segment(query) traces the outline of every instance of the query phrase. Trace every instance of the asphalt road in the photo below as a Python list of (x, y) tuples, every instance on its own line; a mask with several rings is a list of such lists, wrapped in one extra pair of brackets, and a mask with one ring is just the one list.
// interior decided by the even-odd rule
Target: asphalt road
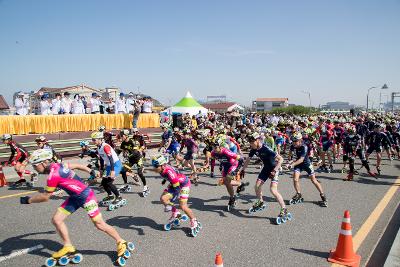
[[(301, 179), (302, 191), (305, 199), (304, 203), (288, 207), (295, 219), (287, 223), (279, 226), (272, 224), (279, 211), (279, 204), (272, 198), (266, 185), (264, 191), (265, 199), (269, 202), (266, 210), (250, 215), (246, 213), (255, 198), (253, 188), (258, 170), (251, 166), (245, 177), (251, 184), (239, 199), (236, 210), (229, 212), (225, 211), (228, 200), (226, 189), (221, 186), (216, 186), (216, 180), (203, 175), (198, 186), (192, 186), (189, 203), (199, 221), (203, 224), (203, 229), (196, 238), (188, 236), (189, 222), (169, 232), (163, 231), (163, 224), (167, 222), (170, 214), (164, 212), (159, 200), (163, 188), (160, 178), (151, 172), (145, 173), (152, 193), (146, 198), (140, 197), (141, 187), (135, 185), (133, 192), (124, 194), (128, 201), (128, 205), (112, 212), (102, 209), (103, 218), (116, 228), (125, 239), (135, 243), (136, 250), (126, 266), (213, 266), (216, 252), (222, 252), (225, 266), (331, 266), (326, 260), (330, 250), (336, 246), (339, 231), (344, 210), (350, 210), (354, 236), (398, 177), (400, 162), (396, 160), (392, 165), (385, 159), (382, 177), (378, 180), (368, 177), (363, 170), (354, 182), (342, 182), (342, 173), (318, 174), (328, 198), (329, 207), (323, 208), (316, 203), (320, 198), (317, 191), (308, 179)], [(19, 204), (19, 196), (10, 196), (31, 190), (12, 190), (4, 186), (0, 191), (0, 266), (43, 266), (46, 258), (63, 246), (51, 222), (51, 217), (65, 197), (56, 198), (47, 203), (24, 205)], [(104, 234), (95, 229), (83, 210), (79, 210), (67, 219), (71, 237), (77, 249), (83, 254), (84, 258), (80, 266), (112, 266), (116, 256), (114, 241)], [(394, 212), (398, 206), (400, 199), (398, 189), (357, 251), (362, 256), (362, 266), (366, 264)], [(292, 181), (288, 173), (280, 176), (279, 189), (285, 199), (289, 200), (294, 194)], [(42, 244), (43, 248), (29, 253), (5, 259), (4, 256)], [(6, 168), (5, 173), (9, 180), (15, 181), (15, 174), (10, 168)], [(43, 186), (45, 177), (41, 175), (38, 187)], [(86, 160), (71, 159), (86, 164)], [(98, 199), (102, 198), (105, 193), (98, 193)], [(122, 183), (122, 178), (118, 178), (116, 183)], [(337, 164), (335, 169), (340, 170), (341, 166)]]

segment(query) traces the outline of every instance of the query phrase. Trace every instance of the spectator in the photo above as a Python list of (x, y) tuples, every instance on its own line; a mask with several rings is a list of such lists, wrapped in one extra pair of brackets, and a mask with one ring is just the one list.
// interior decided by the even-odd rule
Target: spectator
[(149, 98), (145, 99), (145, 100), (143, 104), (143, 108), (142, 106), (143, 113), (152, 113), (153, 102), (152, 101), (150, 98)]
[(91, 114), (99, 114), (100, 112), (100, 107), (101, 103), (98, 94), (94, 92), (93, 94), (92, 92), (92, 97), (90, 98)]
[(134, 111), (134, 106), (135, 102), (134, 95), (131, 91), (128, 95), (128, 98), (126, 100), (126, 107), (127, 113), (132, 113), (133, 115)]
[(88, 104), (86, 100), (85, 96), (81, 96), (80, 98), (83, 104), (84, 108), (84, 112), (85, 114), (89, 112), (87, 110), (88, 106), (87, 104)]
[(64, 96), (61, 100), (61, 114), (71, 114), (72, 104), (72, 100), (70, 98), (70, 93), (65, 91)]
[(52, 112), (55, 116), (56, 115), (61, 113), (61, 95), (60, 93), (56, 93), (55, 96), (56, 98), (52, 100)]
[(75, 94), (74, 97), (74, 101), (72, 103), (72, 113), (75, 114), (84, 114), (84, 106), (82, 101), (79, 95), (80, 94)]
[(25, 99), (24, 98), (24, 94), (21, 92), (20, 92), (15, 100), (16, 115), (26, 115), (28, 114), (29, 104), (27, 100)]
[(115, 111), (114, 109), (115, 114), (125, 114), (126, 112), (126, 105), (124, 95), (121, 91), (120, 96), (115, 102)]
[(41, 98), (40, 105), (41, 115), (50, 115), (51, 113), (51, 106), (52, 108), (51, 99), (50, 101), (49, 96), (46, 92)]
[(142, 108), (142, 104), (141, 100), (137, 98), (134, 102), (133, 119), (132, 126), (133, 128), (137, 128), (137, 123), (139, 119), (140, 113)]

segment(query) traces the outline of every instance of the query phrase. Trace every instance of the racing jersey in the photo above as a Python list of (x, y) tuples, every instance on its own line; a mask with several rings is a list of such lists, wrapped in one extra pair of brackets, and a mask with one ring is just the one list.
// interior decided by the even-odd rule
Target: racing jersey
[(29, 154), (25, 148), (22, 145), (18, 144), (14, 141), (10, 141), (8, 145), (10, 146), (11, 151), (11, 155), (9, 159), (9, 162), (11, 162), (15, 155), (15, 160), (17, 161), (22, 157), (24, 156), (26, 159), (29, 155)]
[(47, 179), (47, 185), (45, 189), (49, 193), (53, 192), (58, 188), (63, 189), (67, 194), (71, 196), (75, 196), (79, 195), (89, 187), (83, 183), (85, 182), (72, 170), (68, 169), (67, 165), (60, 163), (51, 163), (50, 166), (50, 173)]
[(218, 154), (214, 149), (211, 153), (211, 157), (216, 159), (220, 161), (222, 165), (232, 165), (241, 157), (236, 154), (230, 151), (229, 149), (225, 148), (221, 148), (220, 152)]
[(184, 147), (188, 148), (187, 149), (187, 152), (190, 153), (196, 153), (198, 149), (198, 145), (196, 143), (192, 138), (188, 138), (183, 140), (183, 144), (181, 148), (181, 152)]
[(264, 166), (264, 170), (268, 172), (270, 172), (275, 168), (276, 164), (275, 158), (277, 154), (266, 145), (264, 144), (258, 149), (251, 149), (249, 153), (249, 158), (251, 158), (255, 155), (257, 155), (262, 161)]
[(112, 147), (108, 144), (103, 142), (99, 147), (98, 145), (97, 151), (99, 155), (101, 160), (103, 161), (106, 166), (111, 166), (111, 169), (115, 168), (114, 167), (114, 163), (118, 161), (119, 161), (118, 155), (117, 154)]
[(168, 165), (167, 164), (164, 168), (164, 169), (161, 174), (161, 178), (162, 177), (168, 181), (169, 181), (172, 187), (177, 188), (187, 187), (190, 181), (187, 177), (187, 176), (176, 171), (172, 166)]
[(343, 147), (344, 151), (344, 154), (355, 154), (357, 150), (361, 147), (361, 138), (359, 135), (349, 136), (349, 135), (345, 138)]
[(293, 144), (291, 150), (293, 150), (295, 153), (296, 157), (295, 161), (303, 157), (304, 159), (302, 163), (294, 167), (308, 167), (311, 163), (309, 157), (307, 145), (303, 144), (298, 147), (295, 147)]

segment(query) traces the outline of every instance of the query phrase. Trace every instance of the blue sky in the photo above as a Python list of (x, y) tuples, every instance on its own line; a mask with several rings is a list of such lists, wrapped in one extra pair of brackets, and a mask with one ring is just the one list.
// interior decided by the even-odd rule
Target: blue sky
[[(329, 101), (342, 100), (357, 104), (366, 104), (366, 90), (372, 86), (381, 86), (386, 82), (390, 88), (384, 94), (400, 90), (400, 0), (374, 1), (321, 1), (182, 1), (22, 1), (0, 0), (0, 92), (9, 100), (14, 92), (36, 90), (43, 86), (60, 87), (84, 83), (96, 87), (118, 86), (126, 92), (139, 90), (159, 99), (167, 105), (178, 101), (189, 89), (197, 99), (203, 99), (208, 95), (226, 94), (229, 99), (248, 105), (257, 97), (288, 97), (291, 103), (308, 104), (308, 98), (301, 90), (310, 90), (313, 105), (323, 104)], [(371, 95), (371, 104), (378, 105), (379, 89)]]

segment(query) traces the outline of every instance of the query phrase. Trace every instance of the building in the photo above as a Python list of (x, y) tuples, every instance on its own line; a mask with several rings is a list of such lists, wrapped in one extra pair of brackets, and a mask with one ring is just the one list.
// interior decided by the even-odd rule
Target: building
[(1, 94), (0, 96), (0, 115), (12, 115), (12, 109), (10, 109), (10, 107), (3, 96)]
[(243, 107), (236, 103), (232, 102), (222, 102), (220, 103), (206, 103), (202, 104), (204, 108), (205, 108), (217, 113), (223, 113), (235, 111), (239, 111), (239, 112), (244, 110), (244, 107)]
[(277, 108), (288, 107), (289, 103), (288, 102), (288, 98), (257, 98), (252, 104), (252, 110), (257, 112), (261, 112), (270, 111), (274, 108)]
[(323, 110), (328, 110), (345, 111), (350, 111), (350, 110), (355, 108), (355, 106), (350, 104), (347, 102), (336, 101), (334, 102), (327, 102), (327, 104), (326, 105), (322, 105), (321, 108)]

